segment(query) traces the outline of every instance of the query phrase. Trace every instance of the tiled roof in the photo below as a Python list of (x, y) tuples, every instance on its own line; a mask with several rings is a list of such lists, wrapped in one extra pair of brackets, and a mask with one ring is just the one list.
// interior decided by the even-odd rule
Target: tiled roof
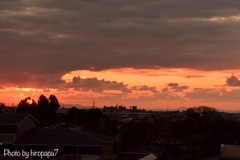
[(38, 144), (45, 144), (48, 146), (58, 146), (59, 149), (64, 146), (67, 145), (72, 145), (93, 146), (101, 146), (105, 144), (106, 143), (113, 141), (117, 141), (117, 139), (113, 137), (108, 137), (100, 135), (92, 134), (88, 132), (79, 131), (75, 131), (70, 129), (64, 128), (52, 128), (48, 129), (44, 128), (36, 128), (34, 129), (33, 129), (22, 138), (17, 144), (33, 144), (31, 145)]
[(24, 113), (0, 113), (0, 125), (16, 125), (24, 119), (24, 118), (28, 116), (28, 114)]

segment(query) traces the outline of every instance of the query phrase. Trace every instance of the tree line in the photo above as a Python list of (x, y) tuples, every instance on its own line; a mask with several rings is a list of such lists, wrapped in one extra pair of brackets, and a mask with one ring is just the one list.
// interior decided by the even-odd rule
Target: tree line
[(50, 95), (48, 99), (44, 94), (40, 95), (37, 102), (30, 98), (32, 97), (27, 97), (19, 102), (17, 109), (17, 112), (31, 113), (33, 115), (38, 116), (36, 117), (43, 116), (50, 116), (55, 115), (55, 113), (60, 106), (59, 102), (56, 96), (54, 95)]

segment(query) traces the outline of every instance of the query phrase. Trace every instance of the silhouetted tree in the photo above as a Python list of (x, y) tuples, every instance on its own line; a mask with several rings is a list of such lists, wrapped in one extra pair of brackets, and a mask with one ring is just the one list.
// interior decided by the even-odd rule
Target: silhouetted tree
[(20, 112), (30, 113), (34, 113), (36, 109), (36, 105), (37, 106), (35, 101), (29, 97), (28, 97), (24, 99), (19, 102), (17, 111)]
[(45, 118), (53, 116), (58, 108), (60, 107), (57, 97), (54, 95), (50, 95), (49, 99), (45, 96), (43, 94), (39, 96), (37, 107), (37, 112), (38, 110), (37, 114), (41, 117), (45, 117)]
[(4, 108), (5, 106), (5, 104), (1, 102), (0, 103), (0, 108)]
[(50, 95), (49, 100), (49, 108), (51, 113), (55, 113), (58, 108), (60, 108), (60, 107), (57, 97), (54, 95)]
[(43, 93), (41, 96), (40, 94), (38, 101), (37, 108), (40, 114), (44, 115), (48, 114), (49, 110), (49, 101), (46, 97), (45, 95), (44, 97)]
[(5, 104), (1, 102), (0, 103), (0, 112), (2, 112), (2, 108), (5, 108)]
[(193, 119), (202, 119), (200, 120), (204, 119), (208, 119), (207, 120), (213, 117), (216, 113), (216, 109), (214, 108), (209, 107), (205, 106), (200, 106), (196, 108), (191, 108), (187, 109), (186, 115), (187, 113), (188, 118)]

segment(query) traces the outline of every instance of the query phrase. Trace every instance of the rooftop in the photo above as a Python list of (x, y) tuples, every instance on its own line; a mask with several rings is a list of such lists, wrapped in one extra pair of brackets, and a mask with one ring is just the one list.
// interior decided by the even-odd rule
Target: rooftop
[(48, 128), (50, 129), (44, 128), (36, 128), (34, 129), (33, 129), (29, 132), (19, 141), (15, 144), (28, 144), (37, 145), (41, 144), (49, 146), (53, 146), (59, 148), (59, 149), (65, 146), (65, 145), (92, 146), (101, 146), (105, 144), (113, 141), (117, 141), (117, 138), (113, 137), (109, 137), (101, 135), (91, 133), (82, 131), (76, 131), (71, 129), (65, 128)]
[(28, 116), (29, 116), (37, 122), (39, 123), (34, 117), (29, 114), (25, 113), (0, 113), (0, 125), (17, 125), (19, 123)]

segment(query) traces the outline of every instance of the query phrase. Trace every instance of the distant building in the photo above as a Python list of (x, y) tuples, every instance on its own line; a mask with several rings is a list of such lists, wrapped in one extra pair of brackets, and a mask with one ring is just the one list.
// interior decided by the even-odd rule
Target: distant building
[(106, 112), (117, 112), (118, 110), (117, 106), (113, 107), (115, 106), (104, 106), (103, 111)]
[(17, 109), (16, 107), (0, 107), (0, 113), (16, 113)]
[(122, 106), (115, 105), (117, 106), (104, 106), (103, 108), (103, 112), (123, 112), (127, 111), (126, 107), (121, 105)]
[(118, 110), (121, 111), (126, 111), (127, 110), (125, 106), (118, 106)]
[(56, 114), (59, 115), (68, 115), (69, 111), (69, 108), (65, 108), (64, 107), (57, 109)]
[(137, 111), (137, 106), (130, 106), (130, 110), (133, 111)]

